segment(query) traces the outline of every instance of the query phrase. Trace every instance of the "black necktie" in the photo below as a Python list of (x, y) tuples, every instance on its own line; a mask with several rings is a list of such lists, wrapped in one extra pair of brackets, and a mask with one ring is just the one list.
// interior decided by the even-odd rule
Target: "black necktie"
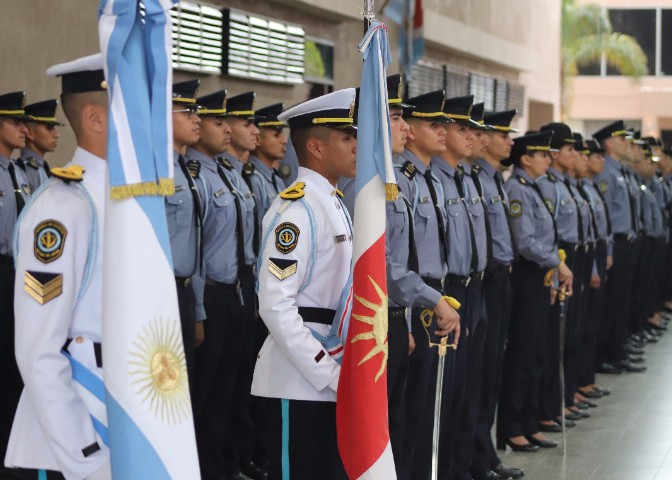
[(607, 232), (610, 237), (612, 233), (612, 227), (609, 212), (607, 203), (604, 196), (596, 182), (594, 182), (593, 185), (601, 200), (604, 206), (606, 219), (607, 223)]
[(272, 170), (272, 174), (271, 178), (272, 182), (275, 192), (279, 194), (280, 192), (277, 181), (277, 175), (275, 170), (273, 168)]
[(493, 259), (493, 252), (492, 237), (491, 228), (487, 206), (479, 176), (480, 169), (476, 170), (472, 169), (471, 177), (478, 192), (483, 206), (485, 227), (487, 243), (487, 264), (491, 264)]
[(579, 244), (585, 244), (585, 235), (583, 227), (583, 217), (579, 205), (579, 203), (575, 195), (570, 182), (566, 177), (564, 183), (569, 192), (571, 197), (575, 204), (577, 212), (577, 219), (579, 239)]
[(409, 253), (407, 265), (408, 269), (416, 273), (419, 273), (419, 264), (414, 234), (414, 222), (411, 208), (404, 198), (404, 202), (406, 206), (408, 216), (409, 230)]
[(585, 191), (584, 182), (580, 179), (577, 183), (578, 190), (582, 197), (587, 203), (589, 208), (590, 216), (590, 221), (591, 219), (590, 225), (593, 231), (593, 237), (596, 242), (598, 236), (596, 220), (593, 208), (591, 204), (590, 197), (586, 190)]
[(257, 218), (258, 218), (257, 201), (254, 196), (251, 179), (251, 173), (246, 172), (244, 168), (242, 176), (249, 189), (253, 199), (254, 205), (253, 211), (254, 219), (253, 244), (253, 249), (255, 256), (258, 256), (259, 248), (259, 228)]
[(630, 179), (627, 170), (621, 165), (620, 170), (622, 175), (625, 181), (628, 194), (630, 212), (631, 224), (631, 228), (636, 235), (638, 232), (638, 228), (636, 214), (635, 210), (636, 206), (635, 200), (630, 187)]
[(465, 192), (463, 182), (463, 176), (464, 174), (462, 170), (457, 170), (454, 176), (456, 186), (460, 197), (463, 203), (468, 221), (471, 247), (472, 250), (471, 255), (470, 267), (472, 272), (478, 272), (478, 255), (474, 229), (468, 204), (469, 200), (465, 196)]
[(424, 175), (434, 207), (438, 225), (439, 235), (439, 242), (443, 256), (441, 260), (446, 261), (448, 253), (446, 246), (445, 236), (447, 232), (446, 231), (443, 216), (441, 212), (440, 206), (438, 203), (438, 199), (435, 188), (433, 184), (432, 174), (430, 168), (427, 168)]
[(44, 165), (44, 169), (46, 174), (48, 178), (51, 177), (51, 172), (50, 167), (47, 161), (45, 159), (43, 163)]
[(18, 216), (25, 205), (25, 201), (22, 196), (20, 187), (18, 184), (16, 176), (15, 169), (13, 162), (10, 159), (8, 169), (11, 179), (14, 190), (16, 202), (17, 215)]
[(178, 163), (182, 171), (186, 178), (193, 199), (197, 233), (198, 242), (197, 249), (197, 266), (201, 266), (204, 259), (203, 248), (202, 230), (203, 220), (203, 215), (199, 193), (191, 175), (186, 165), (185, 159), (181, 154), (178, 158)]
[(510, 220), (511, 221), (510, 217), (508, 213), (508, 201), (505, 199), (507, 198), (503, 189), (503, 183), (500, 172), (495, 172), (494, 179), (497, 190), (500, 197), (500, 201), (505, 211), (505, 217), (507, 221), (507, 225), (509, 230), (509, 235), (514, 255), (517, 255), (517, 251), (514, 237), (513, 237)]
[(216, 163), (217, 172), (222, 180), (233, 195), (236, 212), (236, 235), (238, 271), (238, 277), (240, 277), (241, 268), (245, 265), (244, 242), (243, 222), (242, 213), (242, 207), (240, 203), (240, 199), (229, 179), (227, 177), (223, 169), (220, 158), (217, 158)]

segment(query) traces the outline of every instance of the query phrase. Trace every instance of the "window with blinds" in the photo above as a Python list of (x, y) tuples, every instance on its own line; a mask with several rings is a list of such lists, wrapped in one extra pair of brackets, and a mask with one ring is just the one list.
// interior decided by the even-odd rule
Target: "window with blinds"
[(223, 25), (223, 16), (221, 11), (212, 7), (182, 1), (170, 11), (173, 23), (172, 34), (173, 49), (172, 56), (173, 68), (198, 72), (218, 74), (222, 72), (223, 60), (223, 47), (222, 43)]
[(297, 25), (289, 24), (231, 9), (223, 10), (224, 25), (223, 42), (225, 51), (223, 67), (223, 73), (233, 76), (273, 82), (293, 84), (303, 83), (305, 40), (305, 30)]

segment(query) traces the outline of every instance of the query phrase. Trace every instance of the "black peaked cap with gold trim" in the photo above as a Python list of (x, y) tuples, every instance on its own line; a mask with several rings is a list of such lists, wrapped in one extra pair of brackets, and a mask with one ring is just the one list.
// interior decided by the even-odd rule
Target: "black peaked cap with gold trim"
[(229, 98), (227, 101), (227, 116), (249, 119), (255, 119), (257, 116), (254, 109), (254, 103), (256, 95), (255, 91), (250, 91)]
[(471, 127), (478, 128), (481, 126), (471, 118), (474, 96), (472, 95), (463, 96), (450, 98), (445, 100), (443, 110), (447, 117), (458, 123)]
[(404, 112), (405, 117), (412, 118), (434, 122), (447, 123), (451, 123), (454, 121), (447, 117), (443, 111), (445, 99), (445, 90), (438, 90), (431, 92), (407, 99), (405, 103), (414, 107), (414, 111)]
[(575, 145), (575, 140), (569, 126), (560, 122), (553, 122), (541, 127), (539, 131), (544, 132), (548, 131), (552, 133), (551, 142), (551, 149), (558, 150), (567, 145)]
[(58, 104), (58, 100), (54, 99), (47, 100), (31, 104), (25, 107), (25, 119), (26, 121), (43, 123), (49, 125), (65, 126), (64, 124), (58, 121), (55, 116), (56, 111)]
[(613, 136), (626, 136), (627, 132), (623, 120), (618, 120), (605, 126), (593, 134), (593, 138), (599, 142), (602, 142), (606, 139)]
[(174, 104), (183, 105), (194, 106), (198, 105), (196, 99), (197, 94), (200, 83), (200, 78), (186, 81), (173, 84), (172, 95), (172, 101)]
[(553, 133), (552, 131), (541, 131), (515, 138), (514, 141), (509, 158), (501, 161), (502, 166), (508, 166), (518, 161), (522, 156), (526, 154), (530, 155), (537, 151), (544, 151), (548, 152), (551, 149), (550, 144)]
[(199, 116), (209, 116), (216, 117), (225, 116), (227, 109), (227, 100), (226, 102), (227, 91), (224, 89), (196, 98), (196, 103), (201, 107), (198, 112)]
[(93, 55), (79, 58), (73, 61), (55, 65), (49, 68), (46, 73), (50, 76), (60, 76), (62, 84), (62, 94), (69, 94), (103, 91), (107, 91), (107, 82), (104, 75), (102, 54), (98, 53)]
[(0, 95), (0, 116), (14, 117), (23, 119), (25, 111), (25, 103), (26, 93), (22, 91), (17, 91)]
[(413, 110), (415, 106), (403, 102), (404, 88), (404, 82), (401, 74), (395, 74), (387, 76), (387, 85), (388, 103), (389, 107), (401, 108), (405, 110)]
[(342, 129), (356, 129), (354, 117), (356, 92), (355, 88), (346, 88), (303, 102), (284, 111), (278, 116), (278, 120), (288, 122), (291, 131), (320, 126)]
[(471, 120), (477, 123), (481, 130), (490, 130), (489, 126), (485, 124), (484, 120), (485, 106), (484, 101), (479, 103), (473, 104), (471, 112)]
[(493, 112), (484, 113), (484, 123), (492, 130), (508, 133), (514, 132), (515, 133), (519, 132), (519, 130), (515, 129), (510, 126), (513, 119), (517, 112), (514, 108), (511, 110)]
[(587, 154), (589, 153), (584, 141), (582, 134), (573, 131), (572, 135), (575, 141), (574, 146), (575, 150), (579, 152), (584, 152), (582, 153)]
[(602, 147), (598, 141), (593, 139), (587, 139), (585, 143), (586, 143), (586, 147), (590, 154), (595, 153), (605, 153), (605, 149), (603, 148)]
[(263, 128), (267, 128), (280, 129), (289, 127), (288, 123), (278, 120), (278, 116), (284, 109), (284, 103), (276, 103), (257, 110), (255, 115), (259, 116), (255, 122), (258, 127)]

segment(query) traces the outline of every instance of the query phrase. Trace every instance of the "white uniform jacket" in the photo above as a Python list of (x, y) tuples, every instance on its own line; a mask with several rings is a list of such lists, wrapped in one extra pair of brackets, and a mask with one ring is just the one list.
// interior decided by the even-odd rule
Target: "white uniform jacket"
[[(304, 323), (297, 307), (314, 307), (334, 310), (338, 308), (341, 293), (350, 276), (352, 253), (352, 236), (350, 219), (333, 186), (323, 177), (314, 171), (301, 167), (296, 181), (305, 183), (303, 198), (296, 200), (276, 198), (263, 220), (263, 235), (268, 235), (260, 259), (258, 283), (259, 313), (270, 332), (258, 356), (251, 391), (253, 395), (276, 398), (319, 401), (335, 401), (340, 369), (339, 364), (327, 354), (319, 341), (315, 339), (310, 329), (326, 337), (330, 325), (314, 323)], [(280, 218), (271, 226), (276, 213), (281, 210)], [(311, 215), (302, 203), (304, 200), (310, 208)]]
[[(94, 221), (99, 229), (104, 223), (104, 197), (107, 165), (105, 161), (78, 147), (70, 164), (85, 167), (83, 182), (91, 197), (90, 201), (75, 182), (68, 184), (59, 179), (52, 179), (27, 207), (18, 223), (18, 250), (15, 254), (16, 262), (15, 298), (16, 354), (19, 370), (25, 384), (14, 420), (5, 461), (6, 466), (61, 471), (67, 480), (80, 480), (99, 470), (109, 459), (109, 451), (95, 431), (90, 415), (75, 386), (69, 361), (61, 352), (67, 339), (74, 339), (68, 348), (71, 354), (91, 370), (102, 375), (102, 369), (97, 368), (93, 342), (101, 342), (102, 252), (102, 231), (98, 230), (97, 243), (91, 243)], [(87, 271), (87, 261), (90, 255), (97, 256)], [(82, 284), (88, 281), (88, 286), (80, 292)]]

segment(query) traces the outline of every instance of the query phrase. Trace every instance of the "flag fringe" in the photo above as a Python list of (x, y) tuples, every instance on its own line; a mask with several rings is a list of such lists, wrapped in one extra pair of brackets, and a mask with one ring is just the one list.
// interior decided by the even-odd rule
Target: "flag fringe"
[(118, 186), (112, 186), (110, 194), (111, 199), (118, 200), (140, 196), (155, 195), (168, 196), (174, 194), (174, 181), (170, 178), (165, 179), (160, 179), (159, 182), (152, 181), (134, 184)]
[(386, 199), (387, 201), (391, 201), (395, 200), (398, 196), (398, 185), (395, 183), (386, 183), (385, 186), (386, 195)]

